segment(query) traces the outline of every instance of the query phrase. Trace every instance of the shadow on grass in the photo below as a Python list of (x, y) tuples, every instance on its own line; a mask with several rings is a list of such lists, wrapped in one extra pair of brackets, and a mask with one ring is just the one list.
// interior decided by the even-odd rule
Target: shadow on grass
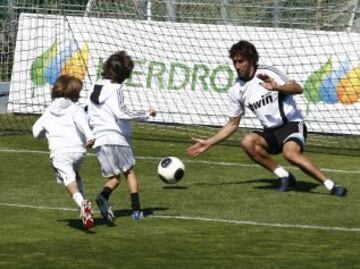
[[(81, 231), (90, 234), (95, 234), (96, 232), (90, 229), (85, 229), (82, 224), (82, 222), (80, 219), (76, 218), (77, 219), (59, 219), (58, 222), (65, 222), (70, 227)], [(103, 225), (109, 227), (116, 227), (116, 220), (112, 223), (107, 221), (102, 218), (98, 217), (100, 218), (94, 218), (94, 226), (98, 226)], [(150, 208), (143, 208), (142, 210), (144, 214), (144, 217), (146, 217), (154, 214), (155, 211), (163, 211), (168, 210), (168, 208), (158, 207), (154, 207)], [(132, 213), (132, 211), (128, 209), (122, 209), (120, 210), (116, 210), (115, 209), (114, 214), (116, 218), (130, 217)]]
[(164, 186), (163, 189), (170, 190), (185, 190), (189, 188), (188, 186)]
[[(68, 226), (74, 229), (76, 229), (88, 234), (96, 234), (96, 232), (90, 229), (85, 229), (83, 226), (81, 219), (77, 218), (75, 219), (60, 219), (56, 221), (60, 222), (64, 222), (67, 223)], [(96, 224), (95, 218), (94, 221)]]
[[(265, 183), (265, 185), (259, 186), (254, 186), (253, 188), (265, 190), (276, 190), (279, 186), (280, 188), (280, 183), (278, 179), (260, 178), (262, 179), (258, 179), (243, 181), (233, 181), (225, 182), (203, 183), (196, 183), (192, 185), (209, 186), (230, 185), (239, 185), (257, 183)], [(290, 191), (303, 192), (305, 192), (315, 194), (325, 194), (318, 192), (312, 191), (320, 185), (316, 183), (297, 181), (296, 183), (296, 187), (291, 189)]]
[(230, 181), (228, 182), (218, 182), (210, 183), (204, 182), (194, 183), (191, 185), (204, 186), (214, 186), (231, 185), (238, 185), (247, 184), (250, 182), (240, 181)]
[[(311, 191), (318, 187), (319, 184), (315, 183), (299, 181), (297, 181), (295, 186), (288, 191), (305, 192), (315, 194), (323, 194), (321, 193)], [(265, 190), (269, 189), (273, 190), (278, 188), (280, 187), (280, 183), (278, 179), (274, 179), (262, 178), (264, 179), (250, 180), (244, 182), (247, 183), (255, 183), (259, 182), (266, 183), (266, 185), (260, 186), (256, 186), (253, 188), (261, 189), (265, 189)]]
[[(154, 207), (152, 208), (144, 208), (142, 209), (144, 216), (145, 217), (153, 215), (155, 211), (163, 211), (168, 210), (168, 208), (158, 207)], [(126, 209), (122, 209), (120, 210), (115, 210), (114, 213), (116, 218), (126, 217), (130, 217), (132, 213), (132, 210)]]

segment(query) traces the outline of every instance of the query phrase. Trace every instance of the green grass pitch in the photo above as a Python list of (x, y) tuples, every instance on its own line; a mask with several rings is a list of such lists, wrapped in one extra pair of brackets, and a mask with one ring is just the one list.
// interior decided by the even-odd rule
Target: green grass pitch
[[(274, 188), (277, 182), (274, 176), (251, 162), (237, 145), (219, 144), (200, 157), (190, 158), (185, 155), (185, 150), (191, 143), (190, 137), (176, 142), (158, 138), (162, 134), (143, 129), (135, 133), (133, 144), (137, 159), (136, 171), (140, 183), (141, 201), (147, 218), (136, 224), (129, 216), (130, 203), (126, 183), (122, 182), (119, 188), (113, 194), (110, 201), (117, 217), (115, 225), (110, 226), (101, 219), (99, 212), (95, 211), (95, 225), (89, 232), (83, 229), (74, 203), (63, 189), (57, 184), (49, 162), (46, 140), (34, 140), (30, 135), (0, 137), (0, 220), (0, 268), (157, 268), (277, 268), (360, 268), (360, 178), (359, 157), (310, 153), (306, 154), (320, 166), (326, 169), (328, 175), (338, 183), (346, 186), (350, 190), (346, 198), (331, 197), (324, 188), (295, 168), (289, 168), (298, 178), (298, 189), (287, 193), (277, 193)], [(185, 178), (176, 185), (166, 185), (157, 177), (156, 170), (160, 158), (171, 155), (183, 159), (186, 166)], [(90, 153), (83, 164), (82, 171), (87, 196), (93, 203), (93, 207), (97, 210), (94, 200), (103, 183), (96, 157)], [(284, 166), (289, 167), (287, 163), (278, 158)]]

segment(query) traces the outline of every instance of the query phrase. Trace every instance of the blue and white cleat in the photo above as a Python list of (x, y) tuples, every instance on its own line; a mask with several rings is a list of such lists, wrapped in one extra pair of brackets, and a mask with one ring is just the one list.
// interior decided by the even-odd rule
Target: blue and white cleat
[(98, 195), (96, 199), (96, 202), (99, 208), (101, 214), (104, 220), (111, 222), (113, 222), (115, 218), (114, 212), (109, 204), (107, 199), (105, 199), (102, 195)]
[(332, 195), (341, 197), (346, 196), (347, 190), (346, 188), (338, 185), (336, 185), (331, 189), (330, 194)]
[(144, 217), (143, 212), (141, 210), (137, 210), (133, 212), (131, 216), (132, 218), (133, 219), (137, 221), (141, 221)]
[(290, 172), (288, 177), (285, 177), (279, 178), (280, 182), (280, 186), (277, 190), (280, 192), (285, 192), (294, 187), (295, 187), (296, 183), (296, 180), (294, 176), (293, 176)]

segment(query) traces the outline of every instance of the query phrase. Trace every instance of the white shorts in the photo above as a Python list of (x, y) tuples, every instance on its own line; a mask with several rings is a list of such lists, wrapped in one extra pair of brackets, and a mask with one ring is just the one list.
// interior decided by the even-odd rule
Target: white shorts
[(126, 172), (135, 165), (135, 160), (133, 152), (131, 148), (127, 146), (113, 145), (104, 145), (95, 148), (96, 154), (101, 166), (102, 175), (107, 178), (120, 175), (122, 172)]
[(58, 183), (67, 186), (76, 180), (76, 174), (79, 173), (80, 168), (83, 160), (85, 157), (85, 153), (64, 153), (56, 156), (50, 159), (53, 168), (54, 168), (56, 175), (56, 179)]

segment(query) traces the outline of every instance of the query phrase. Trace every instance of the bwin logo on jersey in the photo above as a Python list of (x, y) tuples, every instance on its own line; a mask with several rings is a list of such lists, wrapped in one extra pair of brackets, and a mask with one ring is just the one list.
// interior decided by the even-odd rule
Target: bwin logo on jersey
[(269, 96), (262, 96), (261, 99), (251, 104), (252, 103), (249, 103), (249, 107), (253, 112), (257, 109), (270, 103), (273, 102), (273, 98), (272, 95), (267, 95)]

